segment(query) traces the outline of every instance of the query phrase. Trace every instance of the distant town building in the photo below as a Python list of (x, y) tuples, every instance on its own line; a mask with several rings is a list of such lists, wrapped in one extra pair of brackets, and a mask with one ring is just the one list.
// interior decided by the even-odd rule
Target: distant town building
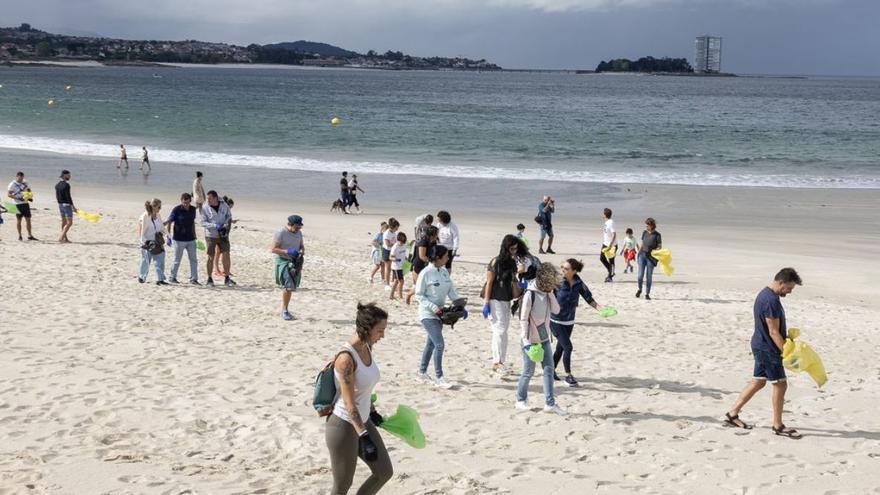
[(694, 71), (700, 73), (721, 73), (721, 67), (722, 38), (708, 35), (697, 36), (695, 43), (695, 56)]

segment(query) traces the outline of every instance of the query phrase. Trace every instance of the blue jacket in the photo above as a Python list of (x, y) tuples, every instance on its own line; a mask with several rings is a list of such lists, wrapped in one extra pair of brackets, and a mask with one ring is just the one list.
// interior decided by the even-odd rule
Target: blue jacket
[(589, 304), (594, 302), (593, 296), (588, 288), (578, 275), (576, 275), (573, 284), (569, 284), (567, 280), (563, 279), (556, 291), (556, 297), (560, 308), (559, 312), (551, 315), (551, 320), (558, 323), (567, 324), (574, 321), (577, 307), (581, 296)]

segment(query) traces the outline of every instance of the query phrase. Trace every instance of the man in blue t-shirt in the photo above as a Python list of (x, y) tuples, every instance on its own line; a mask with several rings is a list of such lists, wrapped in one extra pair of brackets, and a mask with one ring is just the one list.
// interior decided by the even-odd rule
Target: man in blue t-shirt
[(195, 220), (196, 216), (196, 208), (192, 204), (192, 195), (184, 192), (181, 196), (181, 204), (174, 207), (167, 218), (166, 227), (169, 234), (169, 242), (173, 239), (174, 257), (171, 270), (171, 283), (178, 283), (177, 276), (183, 252), (187, 252), (190, 268), (190, 283), (194, 285), (201, 285), (198, 281), (198, 274)]
[[(544, 196), (541, 203), (538, 206), (538, 215), (535, 220), (540, 219), (540, 227), (539, 254), (556, 254), (552, 249), (552, 245), (554, 238), (552, 227), (552, 215), (555, 211), (555, 201), (549, 196)], [(546, 252), (543, 248), (544, 238), (548, 238), (548, 242)]]
[(791, 293), (796, 285), (802, 285), (802, 280), (793, 268), (784, 268), (776, 274), (772, 283), (760, 291), (756, 298), (753, 309), (755, 322), (751, 345), (755, 363), (753, 377), (740, 394), (730, 411), (726, 413), (725, 425), (740, 428), (749, 429), (753, 428), (738, 417), (739, 412), (752, 397), (769, 382), (773, 385), (772, 395), (773, 421), (772, 431), (777, 435), (798, 439), (802, 436), (793, 428), (786, 427), (781, 420), (785, 393), (787, 389), (786, 377), (782, 362), (782, 351), (787, 334), (785, 313), (780, 299)]

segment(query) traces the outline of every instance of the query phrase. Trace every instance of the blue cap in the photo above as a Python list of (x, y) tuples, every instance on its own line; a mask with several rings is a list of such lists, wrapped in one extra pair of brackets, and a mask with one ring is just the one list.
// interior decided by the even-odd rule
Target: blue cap
[(293, 225), (298, 225), (302, 226), (303, 224), (303, 220), (301, 216), (297, 215), (290, 215), (288, 218), (288, 224)]

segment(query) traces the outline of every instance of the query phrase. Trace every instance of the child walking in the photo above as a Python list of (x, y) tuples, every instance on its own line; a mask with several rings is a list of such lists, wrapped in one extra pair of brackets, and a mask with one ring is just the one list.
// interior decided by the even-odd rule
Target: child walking
[(402, 293), (404, 282), (402, 266), (407, 254), (407, 235), (400, 231), (397, 235), (397, 242), (392, 249), (391, 254), (391, 270), (393, 282), (390, 297), (391, 301), (395, 299), (395, 292), (397, 292), (399, 298), (403, 299)]
[(636, 257), (637, 249), (638, 245), (634, 238), (632, 228), (626, 228), (623, 246), (623, 255), (625, 263), (626, 263), (624, 273), (628, 272), (632, 273), (634, 269), (633, 264), (632, 264)]
[(370, 283), (373, 284), (376, 273), (380, 271), (383, 283), (386, 282), (385, 277), (385, 273), (382, 269), (383, 265), (382, 262), (381, 253), (385, 231), (389, 228), (387, 222), (383, 221), (380, 225), (380, 230), (377, 234), (373, 236), (371, 243), (372, 248), (370, 258), (374, 267), (370, 275)]
[(395, 244), (398, 230), (400, 225), (398, 220), (391, 216), (388, 221), (388, 228), (383, 235), (382, 254), (381, 259), (383, 263), (383, 281), (385, 285), (385, 290), (391, 290), (391, 251)]

